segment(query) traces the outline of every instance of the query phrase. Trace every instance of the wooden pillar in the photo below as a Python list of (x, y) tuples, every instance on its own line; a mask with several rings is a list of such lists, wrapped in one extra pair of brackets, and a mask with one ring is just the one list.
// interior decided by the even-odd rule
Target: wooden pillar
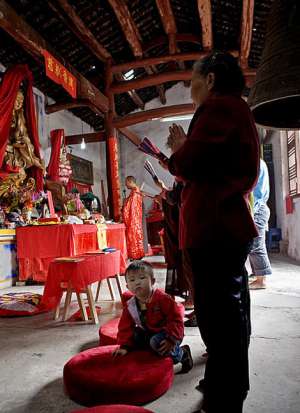
[(113, 119), (115, 115), (114, 95), (111, 91), (111, 85), (113, 80), (113, 76), (111, 68), (111, 60), (108, 60), (106, 68), (106, 85), (105, 90), (109, 103), (109, 109), (105, 117), (105, 125), (107, 137), (106, 142), (106, 160), (107, 178), (108, 196), (108, 200), (110, 215), (115, 221), (119, 221), (121, 212), (121, 201), (120, 184), (118, 163), (119, 159), (117, 135), (117, 131), (113, 126)]

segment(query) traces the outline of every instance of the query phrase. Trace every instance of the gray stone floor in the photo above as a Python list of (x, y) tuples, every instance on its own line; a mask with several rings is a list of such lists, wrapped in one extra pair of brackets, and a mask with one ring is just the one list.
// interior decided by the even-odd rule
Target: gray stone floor
[[(26, 318), (0, 319), (0, 413), (68, 413), (80, 407), (63, 394), (62, 369), (67, 360), (81, 350), (95, 346), (98, 342), (98, 326), (79, 322), (73, 323), (54, 322), (51, 313)], [(251, 292), (253, 333), (250, 350), (251, 374), (251, 391), (245, 405), (244, 413), (300, 413), (300, 265), (287, 258), (272, 255), (273, 274), (268, 281), (268, 289)], [(201, 395), (194, 388), (198, 380), (203, 374), (205, 360), (200, 356), (205, 350), (196, 328), (188, 328), (186, 332), (185, 342), (191, 346), (195, 363), (194, 369), (187, 375), (176, 375), (173, 386), (163, 397), (146, 406), (157, 413), (192, 413), (201, 405)], [(120, 312), (120, 304), (107, 301), (100, 301), (101, 310), (100, 325)], [(0, 294), (13, 290), (42, 292), (43, 286), (15, 287), (10, 289), (0, 290)], [(156, 275), (159, 286), (164, 284), (164, 270), (158, 269)], [(108, 291), (104, 289), (101, 296), (103, 300), (108, 298)], [(72, 304), (72, 312), (77, 310), (75, 300)]]

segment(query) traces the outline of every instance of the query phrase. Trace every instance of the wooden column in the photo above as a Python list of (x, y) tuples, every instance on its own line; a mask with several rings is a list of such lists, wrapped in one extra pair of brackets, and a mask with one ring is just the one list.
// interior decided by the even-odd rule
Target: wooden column
[(111, 85), (113, 81), (113, 75), (111, 67), (111, 59), (109, 59), (106, 68), (106, 94), (109, 104), (109, 109), (105, 116), (105, 125), (107, 137), (106, 142), (106, 162), (107, 178), (108, 196), (108, 200), (110, 215), (115, 221), (119, 221), (121, 213), (121, 202), (120, 183), (118, 162), (119, 158), (117, 136), (117, 131), (113, 125), (113, 119), (115, 115), (114, 95), (111, 91)]

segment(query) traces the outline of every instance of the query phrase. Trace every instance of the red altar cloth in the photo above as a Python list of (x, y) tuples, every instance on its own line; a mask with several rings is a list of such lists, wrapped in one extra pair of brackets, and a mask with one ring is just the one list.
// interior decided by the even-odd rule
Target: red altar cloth
[(116, 251), (111, 253), (94, 255), (81, 255), (80, 258), (84, 258), (84, 260), (79, 262), (61, 262), (53, 261), (50, 263), (48, 275), (41, 304), (43, 306), (48, 310), (55, 308), (60, 302), (62, 294), (61, 284), (62, 282), (66, 283), (70, 281), (74, 290), (78, 292), (85, 290), (88, 285), (101, 280), (115, 275), (119, 273), (120, 265), (120, 251)]
[(124, 274), (126, 269), (127, 259), (127, 249), (126, 245), (125, 226), (124, 224), (106, 224), (107, 226), (107, 233), (106, 231), (107, 243), (108, 247), (113, 247), (121, 251), (120, 264), (120, 274)]
[[(31, 278), (37, 281), (43, 282), (46, 280), (49, 266), (52, 260), (59, 257), (80, 255), (90, 251), (94, 251), (98, 249), (97, 234), (97, 225), (87, 225), (61, 224), (57, 225), (24, 227), (19, 227), (16, 232), (17, 246), (17, 254), (19, 266), (19, 280), (25, 280)], [(125, 224), (107, 224), (106, 228), (107, 246), (116, 248), (121, 251), (120, 268), (118, 273), (123, 274), (126, 268), (127, 254), (125, 231)]]
[(37, 281), (46, 281), (47, 275), (50, 262), (55, 258), (65, 256), (73, 256), (82, 254), (86, 252), (93, 251), (98, 249), (97, 238), (97, 227), (94, 225), (84, 225), (63, 224), (59, 225), (18, 227), (16, 231), (17, 247), (17, 255), (19, 263), (19, 280), (24, 280), (31, 278)]

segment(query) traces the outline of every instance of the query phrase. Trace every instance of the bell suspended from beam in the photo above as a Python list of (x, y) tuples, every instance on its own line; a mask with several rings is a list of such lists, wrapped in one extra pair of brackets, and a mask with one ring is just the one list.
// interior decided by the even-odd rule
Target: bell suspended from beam
[(248, 103), (250, 106), (257, 124), (268, 129), (300, 129), (300, 0), (275, 0), (273, 4), (267, 30), (265, 45), (262, 55), (261, 63), (258, 69), (255, 83), (250, 92)]

